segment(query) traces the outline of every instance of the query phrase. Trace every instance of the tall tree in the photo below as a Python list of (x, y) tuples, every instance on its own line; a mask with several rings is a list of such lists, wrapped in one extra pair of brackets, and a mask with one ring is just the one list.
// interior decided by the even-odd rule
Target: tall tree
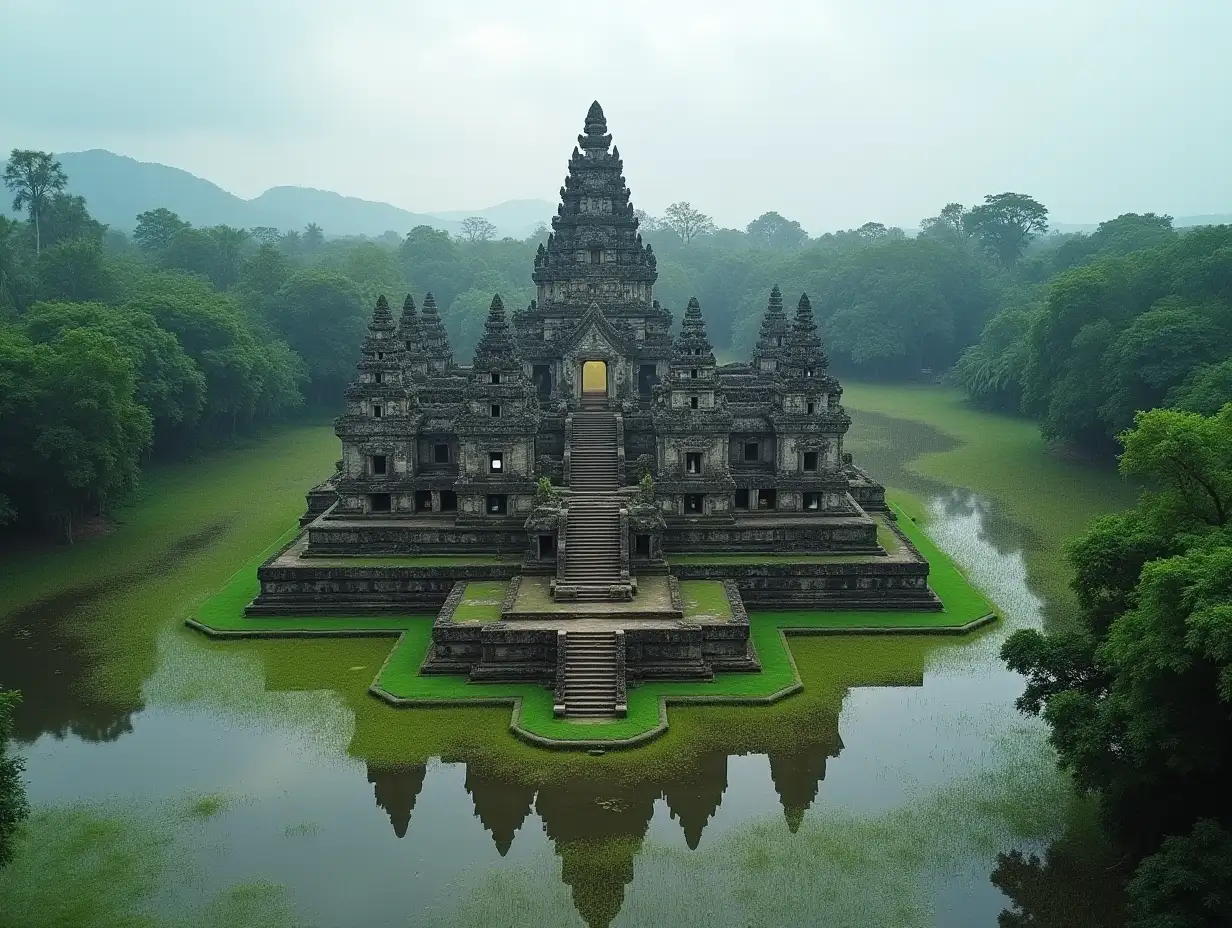
[(1048, 209), (1029, 195), (1007, 192), (993, 195), (986, 195), (983, 204), (972, 208), (964, 217), (964, 227), (978, 238), (985, 248), (1009, 268), (1015, 265), (1031, 240), (1048, 229)]
[(461, 227), (461, 234), (470, 243), (490, 240), (496, 233), (497, 227), (483, 216), (471, 216), (462, 220)]
[(808, 241), (808, 234), (798, 222), (787, 219), (777, 212), (770, 211), (764, 213), (746, 226), (746, 232), (750, 239), (765, 247), (782, 250), (789, 250), (800, 246)]
[(181, 219), (174, 211), (162, 207), (137, 214), (133, 238), (140, 249), (146, 252), (161, 252), (170, 246), (177, 233), (190, 227), (190, 223)]
[(252, 238), (262, 245), (276, 245), (281, 237), (281, 233), (278, 228), (270, 226), (254, 226), (249, 231)]
[(310, 253), (318, 251), (324, 242), (324, 237), (322, 228), (316, 222), (310, 222), (306, 227), (301, 240), (303, 249)]
[(23, 768), (22, 758), (10, 754), (9, 743), (12, 732), (12, 714), (20, 698), (19, 694), (9, 691), (0, 691), (0, 870), (12, 860), (14, 837), (19, 826), (28, 815), (29, 809), (21, 776)]
[(679, 201), (668, 206), (662, 218), (663, 225), (675, 233), (684, 244), (688, 244), (696, 237), (713, 233), (717, 227), (711, 217), (693, 208), (688, 201)]
[(920, 234), (925, 235), (963, 239), (968, 235), (965, 224), (967, 212), (964, 206), (957, 202), (950, 202), (945, 205), (937, 216), (928, 217), (920, 221)]
[(41, 252), (41, 220), (52, 196), (62, 191), (67, 183), (67, 178), (59, 161), (50, 153), (38, 151), (13, 149), (4, 172), (4, 183), (14, 194), (13, 209), (18, 212), (28, 210), (35, 234), (36, 255)]

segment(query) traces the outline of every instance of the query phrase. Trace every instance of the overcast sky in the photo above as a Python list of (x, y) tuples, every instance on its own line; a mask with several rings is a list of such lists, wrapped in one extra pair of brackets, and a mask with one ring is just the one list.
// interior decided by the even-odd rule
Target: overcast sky
[(0, 146), (66, 151), (98, 148), (181, 167), (248, 198), (281, 183), (320, 187), (423, 211), (480, 207), (515, 198), (555, 198), (590, 100), (600, 99), (623, 157), (635, 204), (652, 212), (685, 198), (727, 226), (740, 226), (769, 208), (797, 219), (814, 233), (874, 220), (911, 227), (951, 199), (970, 204), (988, 192), (1029, 192), (1049, 206), (1056, 222), (1094, 222), (1129, 210), (1184, 214), (1232, 212), (1232, 8), (1230, 0), (739, 0), (623, 0), (619, 3), (437, 0), (0, 0)]

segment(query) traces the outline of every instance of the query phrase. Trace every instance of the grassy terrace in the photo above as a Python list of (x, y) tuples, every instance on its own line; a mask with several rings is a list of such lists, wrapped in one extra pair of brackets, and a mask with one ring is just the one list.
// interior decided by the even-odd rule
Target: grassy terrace
[(503, 602), (509, 584), (504, 581), (468, 582), (453, 617), (454, 622), (476, 621), (482, 623), (499, 622)]
[[(512, 729), (521, 736), (566, 745), (618, 744), (652, 738), (666, 729), (668, 704), (694, 702), (751, 704), (771, 702), (802, 688), (785, 636), (791, 634), (890, 632), (959, 632), (992, 613), (991, 605), (968, 584), (956, 567), (900, 508), (900, 528), (931, 562), (931, 584), (946, 608), (939, 612), (790, 611), (750, 613), (750, 633), (763, 670), (754, 674), (721, 674), (713, 683), (655, 682), (634, 687), (628, 692), (628, 717), (608, 722), (581, 724), (553, 717), (551, 691), (528, 684), (472, 683), (460, 676), (420, 676), (419, 669), (431, 639), (432, 616), (378, 617), (247, 618), (242, 607), (256, 592), (255, 570), (262, 558), (255, 559), (201, 608), (199, 621), (189, 623), (206, 632), (225, 636), (270, 637), (305, 635), (397, 635), (397, 641), (373, 684), (373, 693), (405, 705), (487, 705), (501, 703), (513, 705)], [(719, 582), (699, 581), (680, 584), (688, 616), (730, 614)], [(469, 583), (465, 601), (472, 618), (483, 622), (498, 617), (505, 583)], [(461, 606), (455, 619), (464, 622)]]
[(680, 591), (684, 615), (686, 619), (698, 621), (713, 621), (726, 622), (732, 619), (731, 606), (721, 581), (680, 581)]

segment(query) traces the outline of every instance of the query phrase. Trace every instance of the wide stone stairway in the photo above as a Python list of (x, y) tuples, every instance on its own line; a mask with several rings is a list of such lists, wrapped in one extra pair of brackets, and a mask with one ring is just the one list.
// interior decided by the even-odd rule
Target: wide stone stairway
[(620, 503), (615, 493), (620, 484), (616, 443), (616, 424), (614, 415), (605, 409), (584, 408), (573, 414), (571, 436), (570, 495), (566, 531), (565, 562), (564, 575), (557, 580), (563, 589), (569, 589), (569, 598), (580, 600), (606, 600), (629, 597), (613, 596), (612, 587), (629, 583), (621, 578), (620, 525)]
[(623, 706), (618, 706), (619, 693), (617, 659), (618, 651), (623, 645), (615, 631), (570, 631), (565, 634), (566, 657), (562, 680), (557, 683), (556, 712), (566, 717), (609, 717), (623, 713)]

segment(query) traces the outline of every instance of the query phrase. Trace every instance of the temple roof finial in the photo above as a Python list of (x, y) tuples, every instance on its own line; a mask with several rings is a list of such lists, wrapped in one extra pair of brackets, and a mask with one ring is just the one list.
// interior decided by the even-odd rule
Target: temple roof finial
[(394, 326), (393, 316), (386, 298), (383, 294), (378, 296), (369, 328), (374, 331), (381, 330), (392, 330)]

